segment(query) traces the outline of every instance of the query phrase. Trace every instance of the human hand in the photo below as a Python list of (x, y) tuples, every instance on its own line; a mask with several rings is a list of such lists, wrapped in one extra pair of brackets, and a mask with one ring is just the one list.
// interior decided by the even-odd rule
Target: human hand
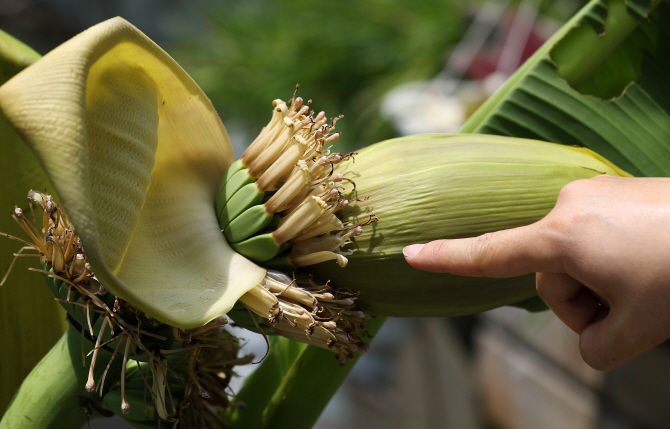
[(406, 260), (414, 267), (425, 271), (450, 273), (467, 276), (510, 277), (536, 272), (537, 292), (558, 317), (580, 336), (579, 345), (583, 360), (597, 370), (610, 370), (670, 338), (670, 178), (625, 178), (609, 176), (598, 177), (571, 182), (561, 190), (555, 207), (545, 218), (531, 225), (487, 234), (471, 238), (433, 241), (424, 245), (411, 245), (404, 249)]

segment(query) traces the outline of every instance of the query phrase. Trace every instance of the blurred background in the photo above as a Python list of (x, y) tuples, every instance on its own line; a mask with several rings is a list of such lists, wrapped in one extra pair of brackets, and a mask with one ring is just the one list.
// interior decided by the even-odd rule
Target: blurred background
[[(297, 0), (0, 0), (0, 27), (43, 54), (88, 27), (113, 16), (123, 16), (153, 39), (181, 64), (210, 97), (226, 125), (238, 156), (270, 118), (273, 98), (290, 99), (298, 82), (302, 98), (313, 99), (314, 110), (325, 110), (329, 116), (345, 115), (336, 127), (344, 133), (336, 148), (344, 153), (395, 136), (433, 132), (456, 132), (465, 119), (548, 37), (586, 2), (581, 0), (412, 0), (340, 0), (336, 2)], [(594, 372), (580, 360), (576, 337), (549, 312), (531, 314), (514, 308), (503, 308), (475, 316), (447, 319), (390, 319), (376, 337), (369, 353), (362, 357), (317, 423), (319, 429), (368, 428), (547, 429), (653, 429), (670, 427), (670, 354), (664, 345), (609, 373)], [(246, 344), (246, 353), (265, 354), (265, 340), (247, 331), (237, 331)], [(125, 427), (121, 420), (96, 421), (91, 427)], [(241, 377), (232, 387), (233, 391), (240, 387)], [(239, 369), (242, 376), (252, 367)]]

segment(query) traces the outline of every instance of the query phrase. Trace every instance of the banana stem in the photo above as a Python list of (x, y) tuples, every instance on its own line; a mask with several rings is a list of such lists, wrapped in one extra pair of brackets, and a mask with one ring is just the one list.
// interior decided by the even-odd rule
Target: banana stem
[[(94, 392), (87, 392), (85, 386), (88, 376), (88, 369), (82, 364), (81, 339), (79, 331), (70, 327), (57, 343), (29, 374), (15, 395), (0, 423), (0, 429), (19, 428), (31, 429), (72, 428), (82, 427), (88, 419), (102, 416), (98, 410), (103, 410), (99, 396)], [(108, 377), (117, 378), (121, 367), (117, 364), (110, 367), (110, 372), (116, 371), (116, 374), (108, 373)], [(101, 348), (97, 357), (106, 361), (112, 354)], [(106, 365), (98, 365), (103, 368), (96, 371), (98, 377)]]
[[(234, 400), (239, 403), (243, 403), (245, 407), (229, 407), (226, 418), (229, 429), (256, 428), (262, 429), (275, 428), (307, 429), (312, 427), (327, 404), (347, 375), (360, 355), (356, 353), (355, 359), (340, 365), (331, 351), (297, 342), (280, 336), (272, 336), (270, 351), (257, 370), (248, 377), (244, 385)], [(365, 341), (370, 341), (380, 328), (386, 317), (378, 316), (371, 320), (365, 332), (370, 335)]]

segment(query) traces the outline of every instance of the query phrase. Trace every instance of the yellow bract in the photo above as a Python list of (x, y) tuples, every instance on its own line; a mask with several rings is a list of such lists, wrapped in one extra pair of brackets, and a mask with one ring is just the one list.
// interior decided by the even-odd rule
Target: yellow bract
[(186, 73), (168, 55), (133, 26), (121, 18), (114, 18), (89, 29), (54, 50), (0, 88), (0, 107), (12, 124), (37, 155), (54, 186), (83, 243), (87, 257), (101, 283), (115, 294), (160, 321), (182, 328), (197, 327), (228, 311), (239, 297), (263, 279), (266, 272), (232, 250), (223, 238), (213, 209), (218, 182), (234, 158), (228, 135), (210, 101)]

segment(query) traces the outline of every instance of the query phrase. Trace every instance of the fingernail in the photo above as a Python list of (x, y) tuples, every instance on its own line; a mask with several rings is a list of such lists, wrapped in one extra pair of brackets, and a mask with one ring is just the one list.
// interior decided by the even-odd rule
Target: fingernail
[(405, 258), (408, 258), (413, 256), (419, 252), (421, 251), (421, 250), (424, 246), (424, 244), (415, 244), (407, 246), (403, 249), (403, 254)]

